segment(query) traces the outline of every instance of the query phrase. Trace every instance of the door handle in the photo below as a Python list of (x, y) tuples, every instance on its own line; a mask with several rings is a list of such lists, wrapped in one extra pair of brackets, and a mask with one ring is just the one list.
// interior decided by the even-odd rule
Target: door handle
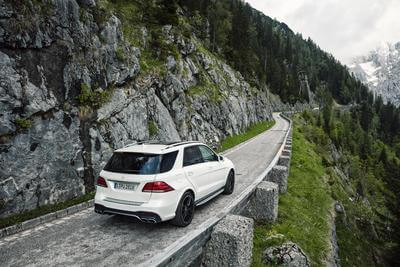
[(188, 172), (188, 176), (193, 176), (194, 173), (192, 172)]

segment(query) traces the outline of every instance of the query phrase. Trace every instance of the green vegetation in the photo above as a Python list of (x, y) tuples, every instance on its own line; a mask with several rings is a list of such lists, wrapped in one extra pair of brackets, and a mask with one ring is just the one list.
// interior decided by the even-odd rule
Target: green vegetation
[(81, 93), (78, 98), (79, 102), (81, 106), (89, 107), (94, 109), (98, 109), (99, 108), (108, 101), (111, 96), (110, 92), (106, 90), (102, 91), (98, 90), (93, 91), (89, 85), (85, 83), (81, 83)]
[(85, 202), (94, 198), (95, 193), (91, 192), (84, 195), (80, 197), (76, 198), (60, 203), (52, 205), (48, 205), (26, 212), (19, 214), (13, 215), (6, 218), (0, 218), (0, 229), (26, 221), (35, 218), (54, 212)]
[[(177, 4), (173, 1), (168, 0), (150, 1), (126, 0), (100, 0), (97, 8), (95, 14), (96, 21), (100, 24), (105, 23), (112, 13), (119, 17), (122, 23), (122, 29), (126, 41), (132, 45), (141, 48), (142, 55), (140, 59), (141, 70), (142, 74), (159, 74), (163, 76), (166, 74), (165, 61), (168, 56), (174, 56), (177, 60), (180, 56), (178, 49), (174, 43), (169, 43), (164, 36), (162, 29), (162, 25), (172, 25), (177, 26), (185, 20), (180, 21), (176, 12)], [(187, 30), (187, 26), (178, 27), (173, 31), (180, 31)], [(142, 28), (147, 29), (148, 33), (147, 39), (143, 35)]]
[(28, 119), (22, 118), (17, 118), (15, 122), (21, 129), (27, 129), (31, 127), (32, 127), (32, 121)]
[(330, 194), (330, 190), (327, 184), (328, 175), (322, 163), (322, 159), (317, 150), (314, 144), (310, 143), (299, 130), (298, 124), (295, 126), (293, 137), (293, 151), (289, 181), (288, 189), (288, 193), (284, 195), (280, 195), (279, 202), (279, 215), (276, 224), (268, 225), (257, 224), (254, 233), (253, 266), (263, 266), (262, 261), (262, 253), (268, 246), (279, 245), (287, 241), (292, 241), (296, 243), (306, 252), (310, 259), (313, 266), (325, 266), (324, 261), (329, 251), (330, 222), (329, 224), (332, 201)]
[(143, 51), (140, 58), (140, 62), (141, 70), (142, 74), (150, 74), (148, 73), (158, 74), (162, 76), (166, 75), (167, 71), (166, 65), (162, 61), (155, 57), (154, 57), (152, 53), (148, 51)]
[(252, 86), (262, 88), (266, 85), (285, 102), (292, 102), (308, 100), (309, 96), (307, 90), (302, 90), (301, 81), (307, 78), (310, 84), (311, 91), (315, 92), (319, 88), (325, 88), (330, 91), (337, 101), (342, 104), (361, 101), (360, 96), (368, 91), (367, 87), (363, 85), (352, 76), (345, 67), (331, 55), (323, 51), (309, 38), (305, 40), (301, 34), (295, 34), (286, 24), (279, 22), (256, 11), (245, 1), (239, 0), (221, 0), (217, 1), (203, 0), (179, 0), (178, 2), (184, 9), (195, 34), (206, 44), (208, 49), (214, 53), (219, 55), (243, 75)]
[(148, 129), (150, 137), (153, 137), (157, 135), (159, 130), (156, 123), (154, 121), (150, 120), (148, 122)]
[[(395, 207), (396, 199), (393, 190), (396, 183), (387, 184), (393, 174), (386, 173), (391, 159), (386, 158), (388, 165), (381, 163), (381, 151), (391, 151), (381, 141), (368, 138), (368, 134), (364, 132), (358, 122), (358, 112), (353, 109), (353, 114), (329, 111), (330, 107), (325, 105), (320, 115), (308, 112), (303, 113), (302, 117), (304, 120), (301, 129), (306, 138), (317, 145), (317, 152), (321, 155), (323, 164), (330, 175), (329, 183), (332, 197), (343, 205), (346, 213), (337, 215), (336, 223), (340, 258), (343, 266), (372, 266), (379, 265), (376, 260), (388, 264), (393, 260), (392, 255), (396, 249), (396, 238), (392, 236), (388, 226), (396, 227), (395, 210), (390, 210)], [(339, 159), (334, 160), (332, 156), (334, 152), (334, 145), (342, 151)], [(341, 177), (335, 169), (340, 169), (346, 177)], [(371, 149), (364, 147), (371, 145)], [(396, 164), (390, 167), (396, 168)], [(366, 144), (365, 140), (371, 143)]]
[[(303, 113), (294, 119), (293, 154), (287, 195), (280, 195), (278, 222), (273, 225), (257, 225), (255, 230), (253, 266), (262, 266), (262, 253), (266, 247), (279, 244), (289, 240), (299, 244), (309, 256), (314, 266), (324, 266), (329, 249), (330, 221), (332, 201), (340, 203), (344, 209), (343, 213), (338, 212), (335, 220), (341, 266), (365, 266), (398, 265), (399, 235), (398, 199), (400, 164), (397, 154), (397, 146), (388, 146), (381, 140), (379, 127), (371, 125), (366, 132), (362, 127), (363, 107), (354, 107), (350, 113), (337, 111), (332, 107), (333, 103), (328, 97), (323, 102), (321, 111)], [(372, 119), (376, 124), (380, 119)], [(391, 136), (386, 131), (385, 136)]]
[[(10, 1), (10, 5), (11, 3), (15, 9), (21, 10), (21, 11), (24, 15), (34, 15), (49, 16), (53, 14), (54, 12), (54, 4), (52, 1), (46, 0), (31, 0), (31, 2), (23, 0), (13, 0), (15, 1)], [(25, 19), (29, 18), (29, 16), (25, 16), (27, 17)], [(26, 22), (25, 25), (29, 26)]]
[(258, 123), (257, 123), (249, 127), (246, 132), (236, 135), (228, 137), (224, 140), (221, 142), (221, 146), (218, 150), (219, 153), (231, 148), (252, 138), (264, 132), (269, 129), (274, 125), (275, 125), (275, 121), (266, 121)]
[(214, 103), (218, 103), (222, 100), (223, 96), (217, 84), (211, 82), (204, 74), (201, 74), (199, 84), (191, 88), (187, 91), (187, 95), (191, 96), (200, 95), (205, 95)]
[(123, 48), (124, 47), (118, 46), (116, 50), (116, 56), (118, 60), (123, 62), (127, 59), (126, 58), (125, 52)]

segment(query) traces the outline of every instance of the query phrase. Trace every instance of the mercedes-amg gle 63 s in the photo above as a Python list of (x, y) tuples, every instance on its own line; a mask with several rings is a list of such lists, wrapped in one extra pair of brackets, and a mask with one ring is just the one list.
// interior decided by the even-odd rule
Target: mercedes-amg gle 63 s
[(173, 224), (180, 226), (186, 226), (190, 224), (193, 218), (195, 207), (205, 203), (221, 193), (230, 194), (234, 191), (235, 171), (233, 163), (229, 159), (218, 155), (206, 145), (199, 142), (184, 142), (163, 144), (147, 142), (148, 143), (137, 143), (115, 151), (112, 157), (101, 172), (97, 180), (97, 188), (95, 198), (95, 212), (102, 214), (116, 214), (132, 216), (143, 222), (154, 223), (171, 220)]

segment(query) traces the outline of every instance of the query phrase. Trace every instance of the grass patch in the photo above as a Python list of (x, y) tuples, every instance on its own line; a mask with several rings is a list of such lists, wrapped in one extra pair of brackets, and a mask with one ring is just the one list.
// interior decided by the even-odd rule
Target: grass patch
[(325, 182), (327, 175), (323, 165), (321, 156), (317, 153), (313, 144), (307, 141), (305, 137), (299, 131), (298, 127), (295, 126), (293, 138), (293, 154), (288, 189), (288, 193), (284, 195), (280, 195), (279, 202), (279, 216), (276, 224), (261, 225), (257, 224), (254, 231), (253, 266), (265, 266), (262, 262), (262, 256), (263, 252), (266, 248), (274, 245), (281, 244), (286, 241), (291, 241), (298, 244), (307, 254), (313, 266), (324, 266), (329, 249), (330, 225), (329, 226), (330, 212), (333, 201), (330, 195), (330, 190), (329, 185)]
[(145, 75), (150, 73), (154, 74), (158, 74), (161, 76), (165, 76), (167, 72), (167, 70), (166, 66), (163, 61), (162, 61), (156, 57), (153, 56), (152, 52), (144, 50), (141, 55), (140, 59), (141, 73)]
[(116, 56), (118, 60), (124, 62), (126, 61), (126, 57), (125, 52), (123, 48), (124, 47), (118, 46), (116, 50)]
[(149, 122), (148, 120), (148, 128), (150, 137), (156, 136), (157, 135), (159, 130), (155, 122), (150, 120)]
[(50, 205), (43, 206), (33, 210), (19, 214), (13, 215), (6, 218), (0, 218), (0, 229), (2, 229), (12, 225), (18, 224), (31, 219), (35, 218), (54, 212), (76, 205), (85, 202), (94, 198), (95, 192), (91, 192), (84, 195), (80, 197), (65, 201), (61, 203)]
[(221, 146), (218, 150), (219, 153), (231, 148), (252, 138), (271, 128), (274, 124), (275, 126), (275, 121), (264, 121), (250, 126), (246, 132), (241, 134), (229, 137), (228, 136), (225, 140), (221, 142)]
[(94, 109), (98, 109), (99, 108), (109, 100), (111, 96), (110, 92), (106, 90), (102, 91), (94, 90), (91, 89), (90, 85), (86, 84), (87, 83), (82, 83), (81, 86), (81, 93), (78, 98), (79, 102), (80, 105), (83, 106), (90, 107)]
[(217, 104), (222, 101), (222, 100), (224, 96), (220, 90), (219, 86), (210, 80), (210, 79), (206, 73), (205, 69), (204, 71), (199, 74), (199, 77), (198, 84), (190, 88), (186, 93), (189, 96), (193, 97), (197, 95), (203, 95), (207, 96), (210, 101), (215, 104)]
[(31, 127), (32, 127), (32, 121), (28, 119), (21, 118), (17, 118), (15, 122), (19, 127), (23, 129), (27, 129)]

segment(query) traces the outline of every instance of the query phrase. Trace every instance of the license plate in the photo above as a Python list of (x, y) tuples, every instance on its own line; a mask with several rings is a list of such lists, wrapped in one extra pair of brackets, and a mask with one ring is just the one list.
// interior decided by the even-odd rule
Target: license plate
[(135, 191), (138, 185), (138, 183), (127, 183), (119, 182), (115, 182), (114, 185), (114, 189), (122, 190)]

